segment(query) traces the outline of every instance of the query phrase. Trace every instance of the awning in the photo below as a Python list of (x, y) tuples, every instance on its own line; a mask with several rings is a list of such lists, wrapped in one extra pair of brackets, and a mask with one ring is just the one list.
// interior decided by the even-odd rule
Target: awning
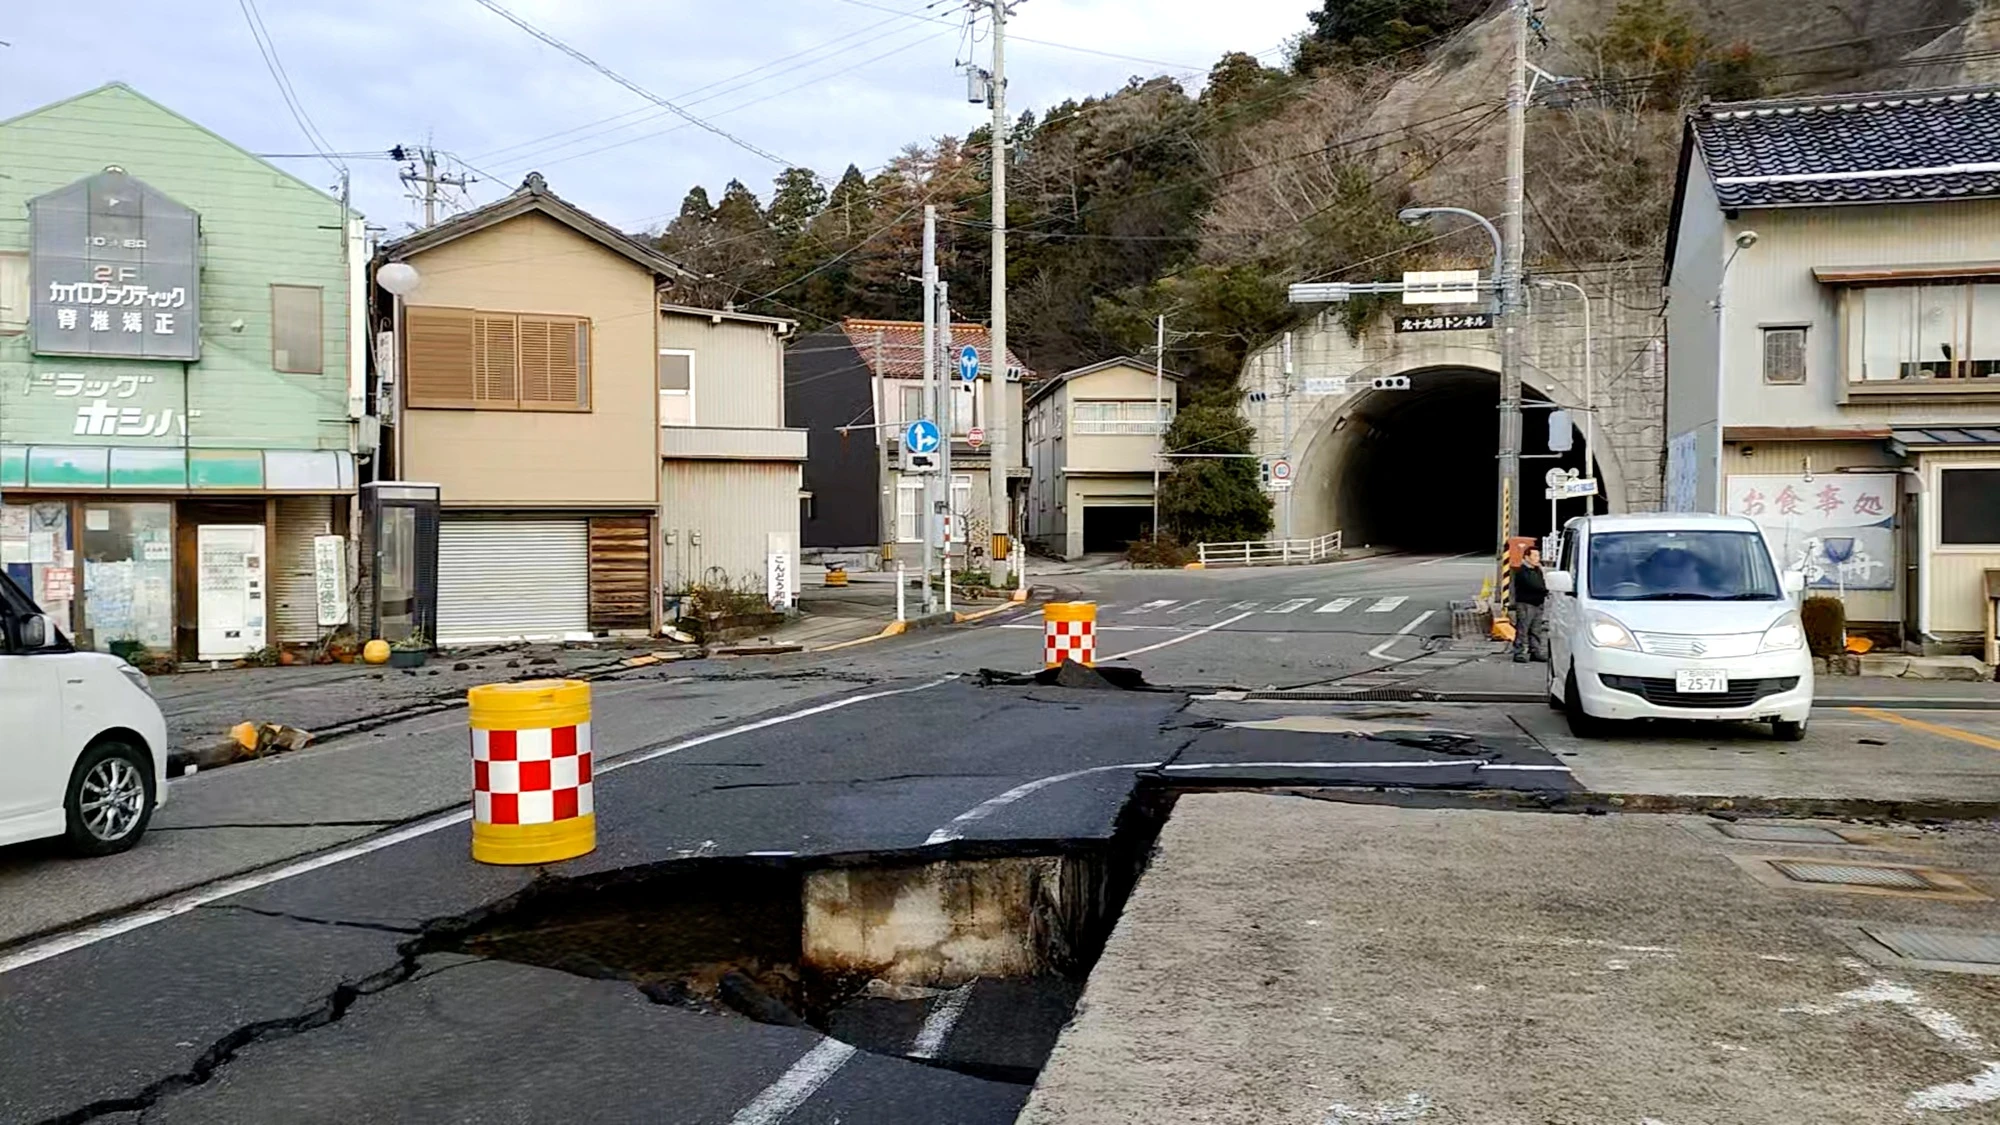
[(162, 493), (239, 492), (350, 493), (356, 490), (354, 456), (345, 450), (236, 450), (157, 447), (75, 446), (28, 446), (0, 446), (0, 488), (13, 489), (157, 491)]
[(1964, 449), (1976, 449), (1984, 447), (2000, 447), (2000, 427), (1897, 427), (1892, 429), (1889, 439), (1889, 448), (1898, 455), (1905, 455), (1912, 451)]

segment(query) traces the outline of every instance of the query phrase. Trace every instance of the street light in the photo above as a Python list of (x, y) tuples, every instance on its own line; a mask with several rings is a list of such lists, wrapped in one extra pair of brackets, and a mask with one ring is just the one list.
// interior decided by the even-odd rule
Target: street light
[(1504, 310), (1507, 299), (1502, 275), (1503, 263), (1503, 245), (1501, 236), (1492, 222), (1482, 215), (1469, 209), (1454, 207), (1410, 207), (1398, 211), (1398, 219), (1406, 225), (1416, 226), (1425, 224), (1430, 218), (1440, 215), (1455, 215), (1471, 219), (1483, 227), (1492, 242), (1493, 250), (1492, 276), (1497, 296)]
[(1580, 284), (1563, 279), (1544, 278), (1533, 281), (1535, 287), (1546, 291), (1560, 288), (1572, 291), (1583, 301), (1584, 351), (1584, 406), (1586, 421), (1583, 448), (1584, 470), (1587, 476), (1596, 476), (1591, 456), (1594, 433), (1594, 391), (1591, 304), (1588, 293)]
[(1714, 473), (1713, 510), (1719, 513), (1724, 510), (1722, 462), (1723, 454), (1723, 407), (1725, 390), (1724, 363), (1727, 352), (1725, 329), (1725, 289), (1730, 268), (1739, 254), (1757, 244), (1759, 236), (1755, 230), (1743, 230), (1734, 237), (1734, 246), (1725, 261), (1718, 279), (1717, 293), (1714, 304), (1717, 347), (1715, 369), (1715, 433), (1713, 445)]

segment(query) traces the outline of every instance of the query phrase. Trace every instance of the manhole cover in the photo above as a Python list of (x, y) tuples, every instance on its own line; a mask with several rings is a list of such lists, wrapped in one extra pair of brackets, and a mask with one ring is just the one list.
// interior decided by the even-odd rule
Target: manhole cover
[(1904, 868), (1783, 860), (1773, 860), (1770, 865), (1788, 878), (1798, 882), (1921, 891), (1936, 889), (1935, 885), (1913, 870)]
[(1963, 962), (1975, 964), (2000, 966), (2000, 934), (1862, 927), (1863, 932), (1900, 956), (1910, 960), (1938, 962)]
[(1718, 826), (1722, 835), (1741, 840), (1780, 843), (1813, 844), (1847, 844), (1848, 840), (1836, 832), (1820, 827), (1796, 825), (1770, 825), (1735, 823), (1725, 823)]

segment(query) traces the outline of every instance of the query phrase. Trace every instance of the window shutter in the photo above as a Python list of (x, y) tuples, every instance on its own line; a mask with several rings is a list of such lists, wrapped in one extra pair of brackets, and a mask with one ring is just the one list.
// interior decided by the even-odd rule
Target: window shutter
[(512, 405), (518, 401), (519, 382), (518, 373), (517, 324), (515, 317), (503, 315), (481, 315), (477, 318), (479, 341), (477, 371), (476, 398), (481, 404)]
[(520, 398), (523, 403), (546, 403), (550, 401), (550, 322), (541, 318), (522, 316), (520, 320)]
[(405, 311), (405, 400), (409, 406), (470, 407), (477, 400), (477, 317), (470, 310), (411, 306)]
[(588, 323), (574, 319), (523, 316), (519, 318), (521, 369), (520, 399), (523, 404), (543, 404), (561, 407), (576, 407), (586, 405), (583, 389), (587, 371), (583, 358), (583, 340)]
[(1766, 383), (1779, 384), (1798, 384), (1806, 381), (1804, 350), (1806, 330), (1802, 328), (1772, 328), (1764, 331), (1764, 375)]

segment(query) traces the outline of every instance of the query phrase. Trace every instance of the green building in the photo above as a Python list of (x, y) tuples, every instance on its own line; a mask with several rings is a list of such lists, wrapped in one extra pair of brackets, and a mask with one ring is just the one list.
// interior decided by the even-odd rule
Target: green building
[(271, 644), (311, 643), (345, 615), (345, 543), (355, 486), (354, 442), (362, 409), (362, 355), (349, 340), (366, 332), (358, 299), (364, 230), (340, 201), (121, 84), (110, 84), (0, 123), (0, 564), (85, 646), (187, 659), (230, 659)]

